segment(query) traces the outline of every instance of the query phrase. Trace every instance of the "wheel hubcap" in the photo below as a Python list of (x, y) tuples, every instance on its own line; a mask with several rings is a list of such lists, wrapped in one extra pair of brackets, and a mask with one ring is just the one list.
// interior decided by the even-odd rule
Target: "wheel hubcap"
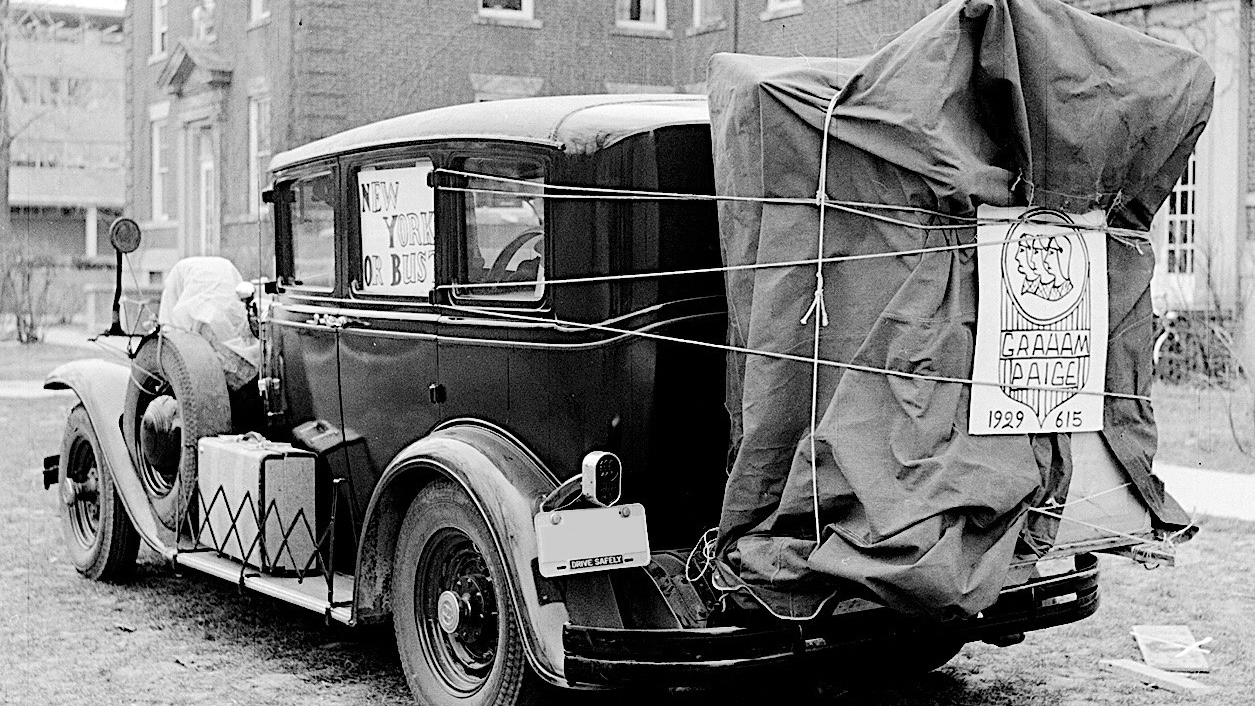
[(457, 632), (460, 623), (461, 603), (458, 595), (451, 591), (443, 591), (438, 600), (438, 620), (441, 628), (448, 634), (453, 634)]
[(80, 439), (71, 448), (70, 457), (67, 461), (66, 477), (62, 479), (61, 491), (63, 500), (66, 505), (71, 531), (78, 544), (85, 549), (91, 548), (97, 539), (100, 516), (100, 474), (93, 449), (85, 439)]

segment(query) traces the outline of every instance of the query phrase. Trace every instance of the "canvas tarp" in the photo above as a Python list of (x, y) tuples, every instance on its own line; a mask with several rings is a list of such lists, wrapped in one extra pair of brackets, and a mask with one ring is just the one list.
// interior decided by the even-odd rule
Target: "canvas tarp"
[[(828, 149), (826, 195), (833, 200), (925, 208), (879, 213), (920, 223), (953, 224), (942, 214), (973, 217), (979, 204), (1045, 206), (1077, 214), (1102, 208), (1110, 226), (1144, 230), (1181, 173), (1210, 112), (1213, 75), (1200, 56), (1051, 0), (954, 0), (864, 61), (715, 55), (708, 78), (718, 195), (811, 198), (816, 194), (826, 110), (837, 93)], [(728, 404), (734, 423), (734, 455), (719, 528), (720, 581), (743, 589), (781, 616), (806, 617), (843, 586), (913, 614), (937, 618), (975, 614), (996, 600), (1014, 556), (1038, 554), (1050, 546), (1057, 524), (1026, 509), (1066, 491), (1073, 460), (1068, 435), (970, 436), (967, 432), (969, 386), (828, 367), (818, 369), (817, 493), (812, 493), (811, 445), (812, 365), (806, 363), (737, 353), (729, 366)], [(820, 335), (820, 359), (965, 380), (971, 378), (976, 304), (975, 252), (963, 249), (826, 264), (824, 300), (829, 322)], [(814, 266), (729, 271), (730, 342), (734, 345), (810, 358), (814, 339), (813, 319), (800, 325), (817, 289)], [(1108, 237), (1110, 341), (1105, 384), (1109, 391), (1149, 395), (1152, 253), (1149, 244)], [(727, 266), (815, 258), (820, 210), (815, 205), (725, 201), (720, 204), (721, 237)], [(1149, 470), (1157, 438), (1149, 402), (1107, 397), (1102, 438), (1161, 528), (1189, 522)], [(827, 208), (824, 256), (882, 253), (974, 242), (974, 227), (924, 231)], [(822, 534), (816, 545), (813, 507), (817, 495)]]

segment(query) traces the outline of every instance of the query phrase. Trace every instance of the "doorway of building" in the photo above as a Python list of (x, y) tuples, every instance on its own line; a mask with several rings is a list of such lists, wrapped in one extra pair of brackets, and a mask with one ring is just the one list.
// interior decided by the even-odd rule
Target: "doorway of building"
[(189, 151), (191, 155), (189, 182), (191, 187), (189, 200), (193, 211), (190, 221), (189, 250), (198, 255), (217, 255), (219, 248), (219, 232), (216, 173), (216, 160), (213, 129), (210, 125), (192, 125), (189, 130)]

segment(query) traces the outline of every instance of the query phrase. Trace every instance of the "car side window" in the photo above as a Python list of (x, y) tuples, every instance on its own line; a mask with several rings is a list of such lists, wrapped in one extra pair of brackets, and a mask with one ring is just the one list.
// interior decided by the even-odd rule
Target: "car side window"
[(360, 226), (360, 258), (356, 290), (364, 293), (427, 298), (435, 285), (435, 196), (429, 178), (433, 170), (433, 161), (425, 158), (402, 163), (366, 166), (358, 171), (356, 180), (358, 217)]
[(455, 295), (461, 298), (525, 303), (541, 301), (545, 290), (544, 167), (542, 161), (523, 158), (466, 158), (462, 164), (463, 171), (483, 176), (467, 177), (460, 259), (462, 266), (458, 283), (471, 286), (455, 286)]
[(290, 239), (293, 265), (291, 284), (300, 286), (324, 289), (333, 289), (335, 274), (334, 200), (335, 190), (332, 173), (322, 173), (298, 179), (290, 185), (289, 216), (291, 235)]

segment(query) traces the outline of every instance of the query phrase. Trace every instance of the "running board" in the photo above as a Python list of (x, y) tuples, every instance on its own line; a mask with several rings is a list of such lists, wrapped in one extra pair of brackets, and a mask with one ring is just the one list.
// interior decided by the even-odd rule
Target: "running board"
[(309, 575), (304, 579), (263, 575), (254, 568), (210, 551), (194, 551), (177, 553), (173, 559), (176, 567), (184, 567), (222, 579), (245, 588), (324, 615), (330, 619), (346, 625), (353, 625), (351, 606), (354, 588), (354, 577), (337, 572), (333, 576), (332, 600), (328, 601), (328, 592), (325, 578), (320, 574)]

